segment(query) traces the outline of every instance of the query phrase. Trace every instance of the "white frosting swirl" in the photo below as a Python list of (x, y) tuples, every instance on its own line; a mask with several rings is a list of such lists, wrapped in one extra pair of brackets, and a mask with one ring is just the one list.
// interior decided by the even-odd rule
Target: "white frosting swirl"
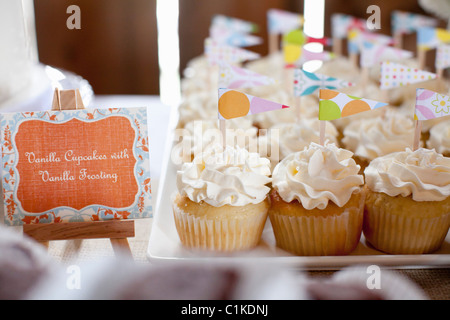
[(431, 128), (429, 141), (427, 143), (428, 148), (434, 148), (438, 152), (442, 154), (450, 154), (450, 121), (448, 118), (447, 120), (438, 124)]
[(385, 115), (381, 117), (374, 117), (363, 119), (350, 123), (344, 130), (344, 137), (342, 141), (345, 147), (353, 152), (358, 156), (370, 160), (394, 152), (400, 151), (413, 144), (414, 132), (414, 124), (413, 120), (394, 110), (386, 109)]
[(221, 146), (217, 144), (217, 148), (213, 148), (196, 156), (192, 163), (185, 163), (180, 171), (177, 172), (177, 187), (180, 194), (186, 196), (191, 200), (197, 203), (203, 201), (215, 207), (219, 207), (224, 205), (241, 206), (249, 204), (256, 204), (265, 200), (270, 188), (266, 185), (271, 182), (270, 173), (270, 160), (261, 157), (256, 153), (250, 153), (246, 150), (238, 147), (234, 148), (228, 145), (224, 151)]
[(340, 207), (344, 206), (349, 200), (352, 194), (359, 191), (364, 182), (363, 176), (358, 174), (360, 167), (352, 158), (352, 152), (339, 148), (334, 144), (327, 144), (324, 146), (312, 143), (302, 151), (291, 154), (280, 162), (275, 168), (272, 177), (272, 184), (282, 199), (286, 202), (290, 202), (296, 199), (302, 203), (303, 207), (309, 210), (316, 208), (322, 209), (326, 208), (330, 200)]
[(443, 157), (434, 150), (420, 148), (414, 152), (408, 148), (405, 151), (393, 153), (373, 160), (365, 170), (365, 174), (367, 186), (373, 191), (385, 193), (391, 196), (396, 196), (400, 195), (405, 197), (411, 195), (414, 201), (440, 201), (446, 199), (450, 194), (450, 158)]
[[(302, 119), (294, 123), (288, 123), (276, 125), (271, 128), (271, 130), (278, 129), (280, 138), (280, 155), (282, 159), (292, 153), (303, 150), (304, 148), (309, 146), (310, 142), (319, 143), (320, 141), (320, 121), (317, 117), (313, 119)], [(325, 140), (329, 140), (330, 143), (337, 144), (337, 140), (338, 132), (334, 125), (330, 122), (327, 123), (325, 135)]]

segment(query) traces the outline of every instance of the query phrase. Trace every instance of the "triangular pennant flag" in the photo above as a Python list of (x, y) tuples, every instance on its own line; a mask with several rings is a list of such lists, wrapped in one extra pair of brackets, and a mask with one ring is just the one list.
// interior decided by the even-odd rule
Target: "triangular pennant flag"
[(439, 45), (437, 49), (435, 63), (436, 69), (442, 69), (442, 70), (450, 67), (450, 45)]
[(393, 38), (389, 36), (381, 34), (366, 31), (362, 31), (359, 29), (351, 29), (348, 34), (348, 52), (354, 54), (359, 53), (362, 47), (365, 42), (373, 44), (383, 45), (387, 46), (393, 44)]
[(450, 31), (444, 29), (438, 28), (426, 27), (417, 29), (417, 45), (420, 50), (429, 50), (437, 47), (441, 44), (450, 43)]
[(269, 34), (283, 34), (295, 29), (301, 28), (303, 24), (304, 18), (303, 20), (303, 15), (283, 10), (277, 9), (270, 9), (267, 11), (268, 29)]
[(333, 39), (343, 39), (347, 37), (349, 31), (352, 29), (366, 30), (366, 20), (358, 18), (344, 14), (336, 13), (331, 15), (331, 30)]
[(296, 66), (301, 67), (305, 62), (313, 60), (328, 61), (335, 58), (335, 54), (331, 52), (326, 51), (318, 52), (313, 52), (306, 49), (301, 45), (292, 43), (283, 43), (283, 51), (284, 61), (286, 66)]
[(421, 88), (417, 88), (416, 91), (416, 102), (414, 120), (428, 120), (441, 117), (450, 115), (450, 97), (442, 94), (437, 93), (433, 91)]
[(215, 15), (211, 22), (211, 26), (224, 28), (229, 30), (233, 32), (244, 33), (253, 33), (257, 32), (259, 28), (257, 24), (247, 21), (227, 16), (223, 15)]
[(275, 83), (275, 80), (272, 78), (246, 69), (240, 68), (236, 66), (231, 65), (225, 62), (221, 62), (219, 65), (219, 87), (222, 88), (234, 89), (241, 88), (248, 88), (257, 86), (270, 85)]
[(387, 103), (356, 97), (335, 91), (321, 88), (319, 96), (320, 99), (319, 104), (319, 120), (333, 120), (352, 115), (362, 112), (371, 110), (388, 105)]
[(263, 39), (260, 37), (252, 35), (246, 33), (236, 32), (226, 28), (218, 26), (212, 26), (209, 33), (211, 38), (219, 44), (237, 47), (246, 47), (258, 45), (263, 43)]
[(205, 54), (208, 60), (211, 65), (217, 65), (220, 61), (224, 61), (232, 64), (236, 64), (248, 60), (253, 60), (257, 59), (261, 56), (254, 52), (239, 48), (225, 45), (221, 45), (211, 38), (207, 38), (205, 41)]
[(371, 67), (379, 62), (383, 60), (396, 60), (407, 59), (413, 57), (413, 52), (378, 44), (374, 44), (367, 41), (364, 41), (361, 49), (360, 62), (361, 67)]
[(324, 75), (321, 74), (308, 72), (302, 69), (294, 69), (294, 96), (302, 96), (309, 95), (313, 93), (319, 89), (330, 89), (334, 90), (346, 87), (352, 86), (353, 84), (347, 81)]
[(437, 75), (426, 71), (415, 68), (413, 68), (397, 63), (388, 61), (384, 61), (381, 65), (380, 89), (389, 89), (422, 82), (434, 79), (438, 76)]
[(270, 111), (283, 109), (289, 107), (281, 104), (250, 95), (231, 89), (219, 88), (218, 113), (218, 117), (222, 120), (235, 118)]
[(434, 18), (414, 13), (396, 10), (392, 12), (391, 17), (392, 34), (409, 34), (415, 32), (418, 28), (423, 27), (436, 27), (438, 24), (438, 20)]

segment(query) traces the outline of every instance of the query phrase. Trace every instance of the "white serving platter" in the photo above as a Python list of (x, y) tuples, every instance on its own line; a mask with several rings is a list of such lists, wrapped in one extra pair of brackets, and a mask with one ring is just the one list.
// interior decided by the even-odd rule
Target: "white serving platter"
[(295, 256), (277, 247), (270, 223), (268, 218), (263, 234), (261, 242), (255, 249), (233, 253), (215, 253), (198, 250), (193, 250), (182, 246), (177, 233), (173, 217), (170, 197), (176, 190), (176, 174), (177, 168), (172, 162), (170, 158), (172, 136), (169, 132), (167, 143), (168, 147), (164, 155), (160, 185), (157, 196), (147, 254), (148, 259), (153, 263), (176, 262), (180, 261), (218, 263), (237, 263), (257, 261), (263, 263), (279, 263), (285, 266), (307, 270), (335, 270), (352, 265), (375, 265), (393, 268), (450, 268), (450, 231), (439, 251), (430, 254), (414, 255), (392, 255), (381, 252), (373, 248), (365, 240), (363, 234), (357, 247), (350, 255), (342, 256)]

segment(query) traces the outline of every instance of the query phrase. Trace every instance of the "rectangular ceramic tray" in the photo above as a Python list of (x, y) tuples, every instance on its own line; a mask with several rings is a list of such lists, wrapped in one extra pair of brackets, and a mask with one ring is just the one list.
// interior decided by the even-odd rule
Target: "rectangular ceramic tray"
[[(216, 262), (243, 262), (255, 259), (262, 263), (269, 262), (277, 262), (295, 268), (315, 270), (335, 270), (346, 266), (358, 264), (382, 266), (396, 268), (450, 268), (450, 232), (446, 237), (445, 242), (439, 250), (431, 254), (415, 255), (388, 255), (371, 247), (362, 236), (357, 248), (348, 256), (322, 256), (318, 257), (302, 256), (296, 256), (276, 247), (275, 241), (269, 219), (266, 224), (260, 245), (256, 248), (248, 251), (229, 254), (220, 254), (188, 249), (181, 245), (174, 222), (170, 197), (176, 190), (176, 167), (170, 159), (171, 148), (165, 151), (160, 186), (157, 196), (147, 255), (150, 261), (154, 263), (164, 262), (187, 261), (197, 262), (201, 261)], [(168, 139), (172, 139), (172, 135), (168, 134)]]

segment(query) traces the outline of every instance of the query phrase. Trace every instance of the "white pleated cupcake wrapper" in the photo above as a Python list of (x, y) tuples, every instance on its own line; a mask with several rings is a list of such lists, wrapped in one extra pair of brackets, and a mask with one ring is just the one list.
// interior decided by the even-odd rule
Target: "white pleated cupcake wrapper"
[(274, 214), (269, 214), (278, 247), (297, 255), (313, 256), (324, 255), (341, 255), (350, 253), (356, 246), (359, 242), (361, 234), (363, 214), (362, 209), (354, 207), (355, 208), (347, 208), (342, 214), (338, 215), (324, 217), (320, 216), (302, 216), (300, 217)]
[(365, 209), (367, 210), (363, 229), (366, 239), (376, 248), (387, 253), (396, 254), (420, 254), (433, 252), (441, 246), (445, 238), (450, 226), (450, 212), (441, 217), (429, 218), (420, 218), (406, 217), (392, 214), (383, 207), (378, 206)]
[(216, 220), (200, 218), (186, 213), (175, 205), (173, 209), (176, 227), (182, 244), (191, 248), (205, 249), (217, 251), (233, 251), (250, 249), (258, 245), (260, 241), (262, 232), (267, 218), (267, 212), (256, 215), (249, 218), (243, 219)]

